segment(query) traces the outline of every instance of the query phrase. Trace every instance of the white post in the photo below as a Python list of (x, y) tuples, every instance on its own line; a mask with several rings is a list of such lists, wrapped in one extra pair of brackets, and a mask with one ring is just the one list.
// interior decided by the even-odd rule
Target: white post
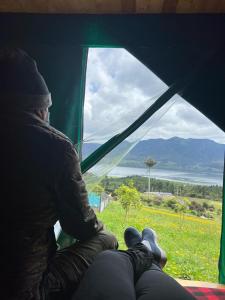
[(149, 170), (148, 183), (148, 201), (150, 198), (150, 187), (151, 189), (150, 182), (150, 168), (149, 166)]

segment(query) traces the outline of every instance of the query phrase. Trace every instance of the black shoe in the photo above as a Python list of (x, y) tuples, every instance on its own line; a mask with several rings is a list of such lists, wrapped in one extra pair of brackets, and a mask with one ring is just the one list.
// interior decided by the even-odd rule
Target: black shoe
[(124, 235), (124, 239), (126, 244), (128, 248), (132, 248), (139, 243), (143, 242), (142, 241), (142, 238), (140, 233), (134, 228), (133, 227), (129, 227), (125, 230)]
[(142, 242), (152, 253), (156, 261), (160, 266), (162, 268), (164, 267), (167, 261), (167, 258), (165, 253), (164, 250), (161, 249), (157, 243), (157, 236), (155, 232), (155, 231), (150, 228), (145, 228), (142, 232)]

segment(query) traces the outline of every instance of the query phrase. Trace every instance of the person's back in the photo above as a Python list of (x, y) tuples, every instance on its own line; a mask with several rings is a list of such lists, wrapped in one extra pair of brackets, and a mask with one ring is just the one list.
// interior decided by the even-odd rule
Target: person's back
[[(1, 196), (1, 217), (0, 222), (1, 244), (0, 250), (1, 264), (1, 294), (5, 295), (4, 299), (42, 299), (41, 293), (48, 294), (50, 290), (62, 289), (63, 283), (69, 280), (64, 276), (58, 276), (59, 272), (74, 276), (70, 283), (75, 287), (85, 269), (91, 262), (97, 251), (101, 251), (102, 247), (96, 247), (93, 251), (84, 255), (83, 263), (76, 259), (76, 251), (70, 257), (71, 262), (68, 267), (75, 266), (72, 270), (66, 270), (67, 253), (65, 252), (65, 260), (57, 264), (58, 258), (52, 263), (53, 257), (56, 253), (56, 244), (53, 227), (58, 219), (65, 231), (81, 241), (85, 241), (96, 235), (102, 228), (93, 211), (88, 205), (87, 194), (81, 174), (77, 155), (70, 140), (65, 136), (53, 128), (41, 117), (47, 110), (51, 103), (50, 94), (33, 60), (20, 50), (4, 54), (2, 60), (0, 52), (0, 103), (1, 107), (0, 120), (0, 137), (1, 141), (0, 154), (1, 176), (0, 186)], [(49, 263), (53, 264), (53, 271), (49, 271)], [(47, 272), (52, 272), (49, 280)], [(113, 239), (112, 249), (116, 243)], [(58, 269), (54, 272), (55, 264)], [(102, 240), (96, 244), (102, 244)], [(77, 272), (76, 276), (71, 273)], [(88, 259), (84, 259), (87, 254)], [(78, 262), (79, 266), (74, 265)]]
[(1, 221), (1, 239), (2, 243), (1, 252), (1, 258), (4, 264), (4, 272), (1, 273), (5, 279), (15, 287), (17, 282), (20, 289), (36, 286), (35, 285), (39, 286), (41, 280), (42, 274), (46, 269), (48, 257), (55, 251), (55, 244), (53, 226), (58, 219), (56, 212), (54, 195), (55, 185), (61, 168), (59, 159), (60, 155), (59, 142), (65, 143), (64, 139), (53, 131), (51, 132), (43, 122), (32, 114), (16, 113), (10, 115), (6, 114), (1, 117), (0, 131), (1, 145), (0, 152), (1, 178), (1, 210), (2, 214)]

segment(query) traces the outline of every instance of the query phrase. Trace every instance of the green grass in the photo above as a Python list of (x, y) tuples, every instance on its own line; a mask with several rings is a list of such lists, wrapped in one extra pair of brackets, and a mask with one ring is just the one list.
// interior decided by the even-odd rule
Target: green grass
[(127, 221), (124, 217), (124, 211), (119, 202), (111, 202), (107, 208), (102, 213), (98, 214), (100, 219), (103, 221), (107, 228), (117, 236), (120, 245), (120, 249), (126, 249), (123, 239), (123, 233), (126, 227), (131, 226), (135, 227), (140, 231), (146, 227), (151, 227), (157, 232), (160, 244), (167, 254), (168, 262), (164, 270), (170, 275), (177, 278), (213, 282), (218, 282), (218, 262), (221, 224), (219, 219), (215, 220), (209, 220), (187, 215), (181, 220), (180, 215), (168, 210), (146, 207), (142, 207), (139, 211), (132, 210)]

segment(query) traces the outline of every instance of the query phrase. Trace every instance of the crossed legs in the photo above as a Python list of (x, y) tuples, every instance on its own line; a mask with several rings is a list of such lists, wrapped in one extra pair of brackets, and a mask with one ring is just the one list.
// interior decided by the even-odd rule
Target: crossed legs
[(151, 229), (144, 232), (144, 236), (148, 242), (149, 248), (142, 243), (141, 238), (138, 232), (131, 228), (125, 234), (125, 239), (126, 243), (130, 248), (126, 251), (109, 250), (100, 253), (97, 257), (86, 273), (85, 276), (73, 297), (72, 300), (148, 300), (193, 300), (195, 298), (173, 279), (162, 271), (165, 261), (164, 255), (160, 247), (158, 246), (155, 234)]
[(109, 250), (101, 253), (97, 257), (86, 273), (84, 278), (79, 287), (72, 300), (134, 300), (194, 300), (193, 296), (189, 293), (173, 279), (164, 273), (158, 266), (153, 263), (149, 270), (144, 272), (135, 284), (134, 277), (134, 267), (130, 256), (126, 252)]

